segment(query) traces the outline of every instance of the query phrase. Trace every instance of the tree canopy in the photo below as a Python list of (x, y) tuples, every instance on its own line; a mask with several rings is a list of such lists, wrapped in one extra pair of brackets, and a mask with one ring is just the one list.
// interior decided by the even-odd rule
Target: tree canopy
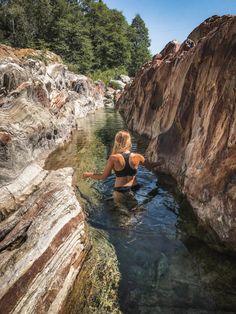
[(146, 27), (144, 22), (140, 16), (141, 15), (136, 15), (132, 22), (130, 29), (129, 36), (130, 41), (131, 45), (131, 58), (132, 62), (130, 63), (128, 68), (131, 75), (135, 75), (136, 72), (140, 66), (151, 58), (150, 52), (148, 48), (150, 45), (150, 41), (148, 33), (148, 29)]
[(129, 74), (134, 75), (139, 66), (151, 57), (148, 49), (150, 42), (147, 29), (144, 22), (138, 14), (135, 18), (130, 26), (122, 13), (113, 9), (109, 9), (105, 3), (101, 0), (0, 0), (0, 42), (15, 47), (29, 47), (39, 49), (49, 49), (61, 55), (67, 63), (72, 64), (77, 71), (83, 73), (90, 73), (98, 70), (103, 71), (119, 67), (126, 68), (129, 72)]

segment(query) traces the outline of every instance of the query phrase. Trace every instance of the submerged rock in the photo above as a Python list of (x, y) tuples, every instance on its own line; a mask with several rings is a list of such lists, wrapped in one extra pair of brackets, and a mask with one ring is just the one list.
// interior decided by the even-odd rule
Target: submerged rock
[(72, 314), (82, 313), (93, 314), (100, 314), (107, 313), (120, 314), (122, 313), (119, 307), (118, 294), (120, 275), (116, 253), (114, 247), (109, 242), (107, 234), (103, 231), (90, 228), (90, 232), (92, 240), (92, 249), (88, 256), (85, 265), (81, 271), (74, 284), (72, 292), (67, 300), (64, 308), (63, 309), (63, 313)]
[(89, 78), (69, 72), (66, 67), (56, 55), (48, 53), (42, 57), (47, 58), (47, 64), (41, 60), (40, 52), (29, 49), (14, 49), (0, 44), (0, 269), (0, 283), (1, 287), (0, 298), (0, 308), (3, 313), (58, 313), (61, 309), (66, 298), (81, 267), (90, 245), (86, 227), (84, 214), (77, 200), (72, 184), (73, 169), (69, 168), (50, 172), (43, 169), (45, 159), (57, 144), (62, 144), (71, 136), (71, 131), (77, 127), (77, 119), (103, 106), (104, 91), (102, 87), (93, 83)]
[(214, 245), (219, 249), (218, 242), (222, 243), (225, 248), (236, 251), (236, 222), (235, 218), (236, 200), (236, 132), (235, 79), (236, 57), (235, 50), (236, 16), (215, 16), (206, 20), (190, 34), (188, 39), (180, 46), (175, 41), (168, 44), (162, 52), (153, 58), (152, 62), (145, 65), (136, 76), (132, 84), (125, 89), (117, 105), (122, 112), (129, 127), (142, 134), (147, 135), (150, 139), (147, 155), (155, 170), (169, 174), (176, 178), (184, 194), (186, 194), (200, 222), (209, 228), (214, 236)]

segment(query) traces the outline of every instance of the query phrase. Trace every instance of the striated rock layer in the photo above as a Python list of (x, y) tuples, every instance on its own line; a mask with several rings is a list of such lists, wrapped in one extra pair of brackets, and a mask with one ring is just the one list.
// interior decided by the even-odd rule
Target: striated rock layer
[(18, 210), (7, 221), (1, 225), (1, 235), (5, 235), (0, 244), (0, 260), (1, 270), (0, 279), (1, 283), (0, 300), (0, 307), (3, 313), (55, 313), (59, 312), (68, 293), (81, 267), (82, 262), (86, 255), (90, 245), (88, 239), (86, 231), (84, 214), (77, 200), (74, 192), (71, 188), (72, 171), (71, 167), (66, 169), (50, 173), (43, 171), (38, 175), (44, 180), (39, 186), (35, 184), (34, 188), (38, 190), (31, 194)]
[(131, 84), (127, 86), (117, 105), (127, 121), (129, 127), (142, 134), (148, 135), (150, 142), (147, 152), (148, 159), (153, 166), (155, 170), (172, 175), (177, 181), (183, 192), (189, 199), (199, 220), (214, 234), (215, 242), (221, 242), (225, 248), (236, 251), (236, 107), (235, 103), (236, 79), (236, 16), (214, 16), (205, 21), (191, 33), (186, 41), (180, 45), (175, 41), (168, 44), (160, 54), (156, 55), (150, 63), (144, 65)]
[(44, 53), (30, 49), (14, 49), (0, 44), (0, 287), (0, 313), (58, 313), (62, 309), (65, 300), (81, 267), (83, 261), (90, 247), (84, 214), (76, 198), (72, 183), (73, 170), (69, 168), (50, 172), (43, 169), (44, 160), (57, 144), (62, 144), (70, 137), (72, 130), (77, 127), (78, 119), (102, 106), (104, 93), (102, 86), (96, 85), (87, 77), (69, 72), (58, 56), (51, 53)]

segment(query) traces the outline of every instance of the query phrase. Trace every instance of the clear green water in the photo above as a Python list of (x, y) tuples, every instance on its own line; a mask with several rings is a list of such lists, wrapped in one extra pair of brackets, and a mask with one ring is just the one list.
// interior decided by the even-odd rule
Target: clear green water
[[(81, 293), (75, 286), (68, 313), (120, 313), (172, 313), (236, 313), (236, 275), (235, 258), (220, 254), (210, 249), (198, 239), (204, 236), (203, 231), (199, 228), (190, 208), (183, 199), (175, 193), (176, 187), (168, 178), (160, 178), (145, 167), (140, 167), (137, 177), (141, 187), (134, 196), (129, 197), (117, 203), (112, 196), (114, 180), (114, 174), (103, 182), (82, 179), (82, 172), (91, 170), (101, 171), (111, 150), (114, 135), (119, 130), (125, 128), (124, 122), (118, 113), (110, 109), (100, 109), (96, 114), (79, 121), (80, 129), (73, 134), (72, 141), (52, 154), (46, 164), (46, 169), (55, 169), (60, 167), (71, 166), (76, 169), (74, 180), (79, 187), (80, 195), (87, 199), (85, 203), (89, 224), (95, 232), (97, 238), (100, 245), (97, 249), (97, 257), (91, 262), (88, 268), (99, 259), (98, 275), (93, 272), (93, 280), (87, 275), (83, 277), (82, 283), (86, 286), (86, 279), (90, 280), (88, 301), (91, 305), (81, 306), (77, 293)], [(133, 135), (133, 151), (144, 153), (147, 145), (147, 140)], [(109, 279), (107, 263), (117, 260), (113, 264), (114, 271)], [(114, 292), (116, 301), (107, 306), (100, 306), (104, 299), (109, 303), (109, 298), (114, 298)], [(94, 284), (96, 288), (96, 297), (92, 295)], [(106, 271), (106, 282), (102, 279), (104, 275)], [(111, 283), (115, 276), (115, 284)], [(77, 284), (81, 285), (81, 277)], [(87, 302), (85, 294), (83, 302)], [(100, 298), (97, 294), (104, 294)]]

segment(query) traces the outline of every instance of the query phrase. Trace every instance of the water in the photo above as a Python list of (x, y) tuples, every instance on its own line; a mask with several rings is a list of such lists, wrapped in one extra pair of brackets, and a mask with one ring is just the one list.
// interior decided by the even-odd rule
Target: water
[[(78, 185), (78, 191), (85, 201), (88, 222), (91, 227), (91, 237), (98, 240), (93, 242), (97, 256), (87, 262), (87, 270), (79, 278), (71, 297), (68, 301), (67, 313), (143, 313), (200, 313), (236, 313), (236, 278), (235, 259), (218, 253), (210, 249), (200, 240), (204, 235), (192, 213), (192, 209), (183, 198), (177, 194), (175, 184), (164, 178), (159, 177), (144, 167), (140, 167), (137, 177), (141, 187), (135, 194), (117, 202), (113, 197), (114, 174), (105, 181), (100, 182), (89, 179), (83, 181), (82, 176), (83, 171), (101, 171), (112, 148), (112, 142), (117, 131), (126, 127), (119, 114), (111, 109), (100, 109), (96, 114), (79, 121), (80, 128), (73, 136), (71, 142), (54, 152), (44, 166), (48, 169), (55, 169), (60, 167), (71, 166), (76, 169), (74, 183)], [(144, 154), (147, 146), (147, 140), (134, 135), (132, 151), (137, 151)], [(96, 263), (100, 264), (90, 277), (91, 268)], [(82, 305), (79, 297), (80, 293), (85, 294)]]

